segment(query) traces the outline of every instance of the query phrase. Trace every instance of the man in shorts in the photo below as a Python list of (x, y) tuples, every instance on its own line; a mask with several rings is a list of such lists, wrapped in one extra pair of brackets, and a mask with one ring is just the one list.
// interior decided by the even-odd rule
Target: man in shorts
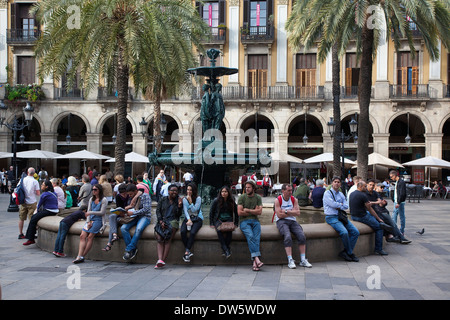
[(282, 184), (282, 195), (275, 200), (275, 219), (277, 227), (284, 240), (284, 245), (288, 261), (288, 267), (292, 269), (296, 268), (295, 262), (292, 256), (292, 242), (293, 244), (291, 233), (295, 235), (298, 241), (301, 261), (300, 260), (299, 266), (310, 268), (313, 266), (308, 261), (305, 256), (306, 246), (306, 239), (302, 228), (295, 218), (300, 215), (300, 211), (297, 199), (292, 196), (292, 186), (289, 184)]
[(30, 220), (36, 210), (37, 206), (37, 201), (36, 196), (40, 196), (40, 187), (38, 181), (34, 179), (35, 169), (30, 167), (27, 172), (27, 176), (23, 178), (22, 184), (25, 194), (25, 203), (21, 204), (19, 208), (19, 234), (18, 239), (25, 239), (25, 235), (23, 233), (24, 222), (28, 216)]

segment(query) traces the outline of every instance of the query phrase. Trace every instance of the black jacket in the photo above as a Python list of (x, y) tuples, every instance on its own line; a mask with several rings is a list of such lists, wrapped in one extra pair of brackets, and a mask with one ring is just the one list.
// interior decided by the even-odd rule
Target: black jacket
[[(397, 183), (397, 203), (401, 203), (406, 201), (406, 184), (404, 180), (400, 178)], [(394, 200), (394, 196), (395, 188), (393, 193), (392, 191), (392, 200)]]
[[(210, 225), (212, 226), (216, 226), (216, 227), (220, 224), (218, 220), (220, 220), (221, 213), (230, 213), (230, 208), (228, 208), (228, 204), (226, 202), (223, 207), (219, 209), (218, 204), (218, 198), (214, 199), (214, 200), (211, 205), (210, 212)], [(232, 215), (234, 224), (238, 227), (239, 219), (239, 218), (237, 210), (237, 206), (235, 202), (233, 202), (233, 211)]]

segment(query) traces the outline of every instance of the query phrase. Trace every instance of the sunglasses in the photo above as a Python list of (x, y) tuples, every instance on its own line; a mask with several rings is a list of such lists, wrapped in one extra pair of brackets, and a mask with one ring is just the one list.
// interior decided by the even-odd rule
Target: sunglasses
[(91, 189), (94, 191), (98, 191), (100, 189), (95, 188)]

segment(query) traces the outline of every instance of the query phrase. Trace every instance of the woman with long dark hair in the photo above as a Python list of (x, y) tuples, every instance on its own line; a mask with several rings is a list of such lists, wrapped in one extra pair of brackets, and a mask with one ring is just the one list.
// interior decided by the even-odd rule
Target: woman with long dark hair
[(108, 200), (103, 194), (103, 190), (101, 184), (95, 184), (92, 188), (92, 196), (89, 201), (88, 206), (87, 214), (87, 219), (80, 236), (79, 250), (77, 258), (72, 262), (76, 264), (84, 262), (84, 256), (88, 253), (92, 246), (95, 235), (100, 232), (100, 231), (106, 222), (106, 208), (108, 204)]
[[(196, 234), (203, 224), (203, 217), (201, 209), (201, 198), (198, 194), (196, 185), (194, 183), (190, 183), (187, 187), (186, 191), (186, 195), (183, 199), (183, 205), (184, 219), (180, 229), (181, 238), (185, 246), (185, 253), (182, 259), (186, 262), (190, 262), (190, 257), (194, 256), (191, 250), (192, 246), (194, 242)], [(189, 230), (189, 238), (187, 233)]]
[(223, 222), (233, 222), (236, 228), (238, 226), (239, 218), (236, 204), (233, 196), (229, 187), (224, 185), (220, 190), (218, 196), (213, 202), (211, 206), (210, 213), (210, 227), (215, 228), (223, 251), (224, 256), (228, 259), (231, 255), (230, 245), (232, 240), (232, 231), (223, 231), (219, 230), (220, 226)]

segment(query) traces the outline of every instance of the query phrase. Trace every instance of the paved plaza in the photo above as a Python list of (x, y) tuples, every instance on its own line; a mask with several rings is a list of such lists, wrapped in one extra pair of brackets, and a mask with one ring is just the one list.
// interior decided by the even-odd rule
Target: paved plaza
[[(407, 222), (405, 235), (413, 242), (408, 245), (385, 243), (384, 249), (388, 252), (388, 256), (372, 255), (360, 258), (359, 263), (338, 260), (312, 263), (313, 267), (309, 269), (302, 268), (290, 269), (286, 265), (265, 265), (260, 272), (252, 272), (250, 264), (237, 266), (168, 265), (162, 270), (155, 270), (153, 265), (141, 264), (131, 264), (101, 261), (89, 261), (76, 266), (71, 263), (73, 257), (57, 258), (50, 253), (42, 251), (35, 245), (23, 247), (24, 240), (18, 240), (18, 213), (7, 212), (9, 196), (0, 194), (0, 281), (3, 300), (126, 300), (154, 299), (159, 300), (314, 300), (450, 300), (450, 200), (423, 200), (419, 203), (406, 203)], [(425, 227), (424, 235), (415, 233)], [(274, 198), (264, 198), (265, 202)], [(388, 207), (392, 211), (392, 201)]]

